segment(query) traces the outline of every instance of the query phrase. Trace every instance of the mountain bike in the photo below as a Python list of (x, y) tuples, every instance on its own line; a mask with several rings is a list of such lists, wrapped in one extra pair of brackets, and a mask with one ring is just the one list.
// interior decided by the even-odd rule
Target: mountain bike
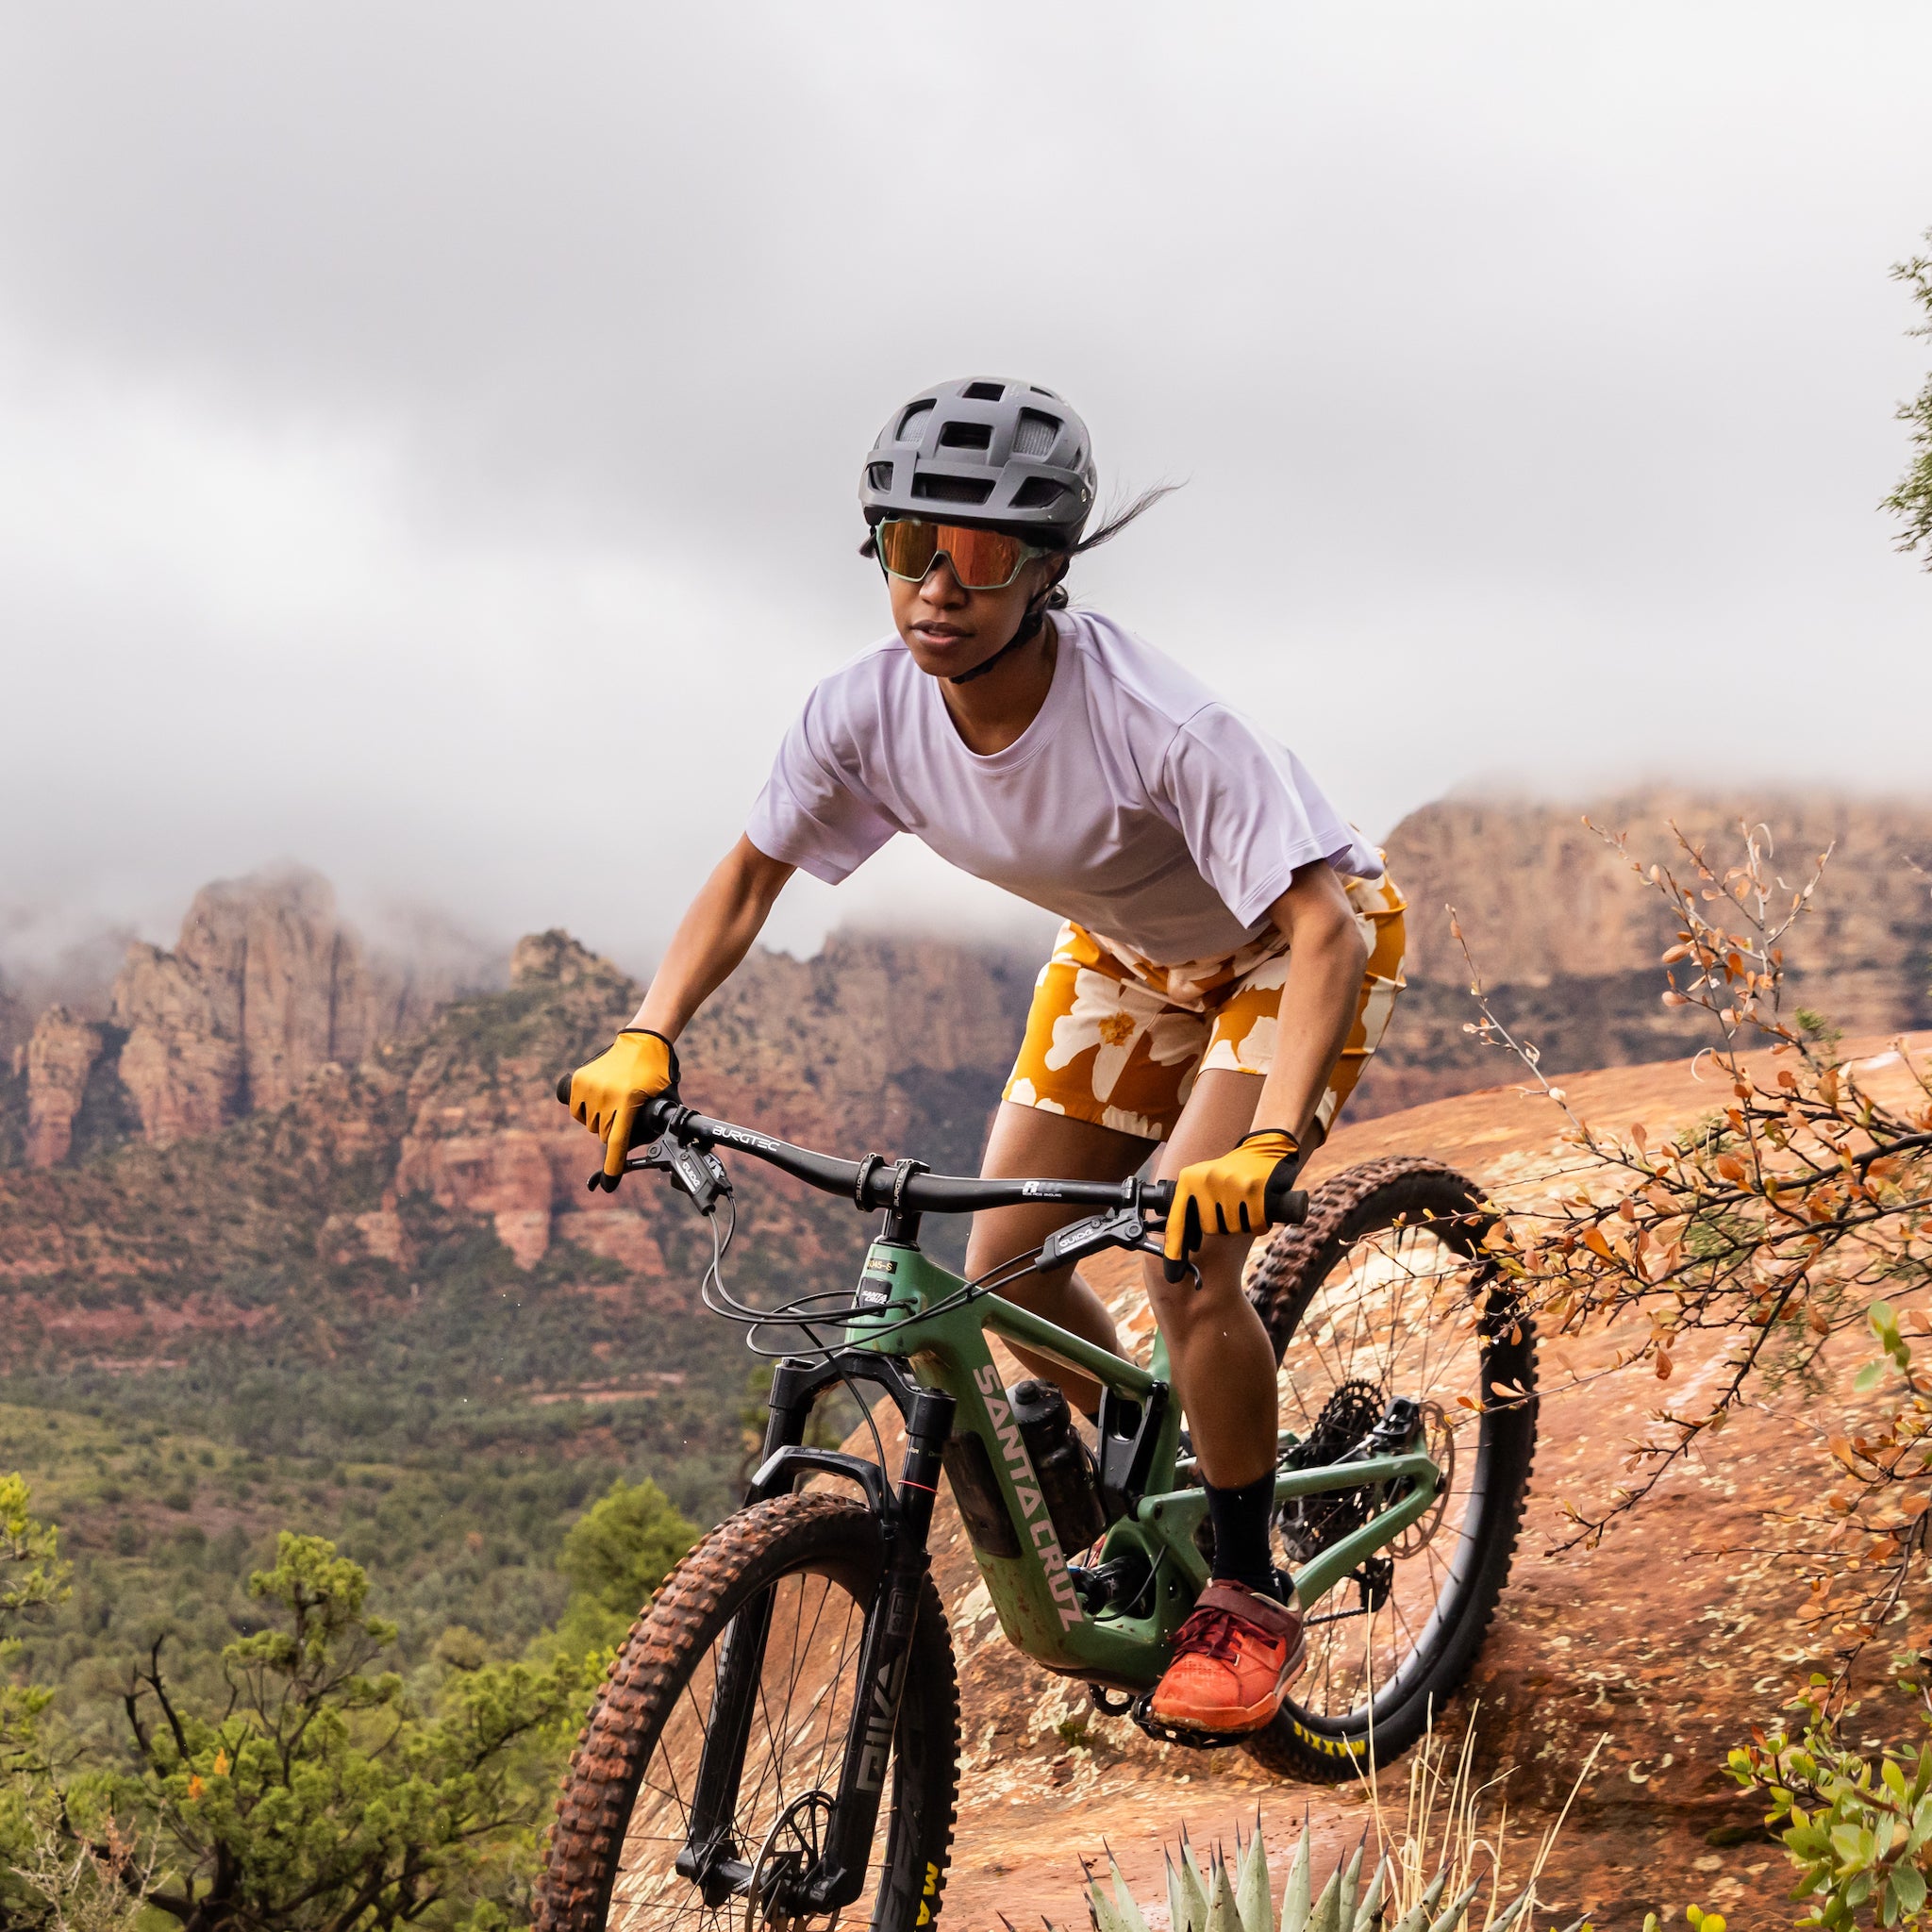
[[(929, 1925), (941, 1910), (955, 1818), (960, 1711), (949, 1631), (927, 1551), (940, 1478), (946, 1476), (1005, 1637), (1048, 1671), (1086, 1681), (1094, 1704), (1171, 1743), (1240, 1745), (1280, 1774), (1333, 1782), (1359, 1774), (1408, 1749), (1474, 1659), (1507, 1574), (1529, 1479), (1536, 1423), (1534, 1331), (1482, 1242), (1491, 1219), (1474, 1182), (1427, 1159), (1377, 1159), (1296, 1197), (1249, 1277), (1279, 1361), (1280, 1425), (1274, 1541), (1305, 1615), (1309, 1659), (1281, 1714), (1264, 1730), (1232, 1740), (1167, 1731), (1146, 1707), (1178, 1627), (1208, 1576), (1206, 1498), (1158, 1339), (1145, 1366), (1111, 1355), (999, 1295), (1001, 1285), (1105, 1251), (1157, 1248), (1173, 1185), (943, 1176), (910, 1159), (842, 1161), (660, 1099), (625, 1170), (661, 1171), (712, 1225), (704, 1299), (774, 1359), (763, 1453), (741, 1506), (686, 1556), (629, 1631), (581, 1733), (558, 1805), (535, 1918), (541, 1932), (669, 1926), (824, 1927), (857, 1906), (881, 1932)], [(883, 1218), (856, 1286), (754, 1308), (730, 1294), (723, 1268), (737, 1210), (722, 1149), (754, 1157)], [(1044, 1200), (1066, 1205), (1070, 1220), (1041, 1246), (968, 1283), (920, 1248), (921, 1218)], [(870, 1407), (874, 1458), (808, 1442), (814, 1406), (839, 1389), (891, 1402), (905, 1436), (895, 1482)], [(1051, 1383), (1005, 1384), (989, 1336), (1092, 1376), (1104, 1390), (1093, 1441), (1074, 1427)]]

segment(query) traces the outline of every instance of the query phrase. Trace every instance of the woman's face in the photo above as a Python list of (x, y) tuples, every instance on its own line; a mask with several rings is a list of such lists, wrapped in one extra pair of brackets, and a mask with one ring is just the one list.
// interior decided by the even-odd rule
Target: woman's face
[(1012, 584), (999, 590), (967, 590), (960, 586), (947, 558), (941, 555), (922, 583), (891, 576), (886, 577), (895, 626), (921, 670), (933, 676), (953, 678), (971, 671), (1005, 646), (1018, 629), (1029, 603), (1051, 584), (1061, 560), (1058, 556), (1028, 559)]

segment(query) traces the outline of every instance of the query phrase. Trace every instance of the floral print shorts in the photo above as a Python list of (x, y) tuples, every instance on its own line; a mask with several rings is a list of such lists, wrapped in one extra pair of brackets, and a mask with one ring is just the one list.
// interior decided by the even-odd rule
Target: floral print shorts
[[(1059, 929), (1052, 956), (1039, 975), (1020, 1052), (1003, 1095), (1007, 1101), (1072, 1116), (1151, 1141), (1165, 1140), (1181, 1115), (1198, 1072), (1206, 1067), (1265, 1075), (1273, 1064), (1279, 1001), (1289, 968), (1289, 945), (1273, 928), (1228, 958), (1163, 967), (1070, 921)], [(1371, 949), (1355, 1022), (1317, 1111), (1317, 1122), (1327, 1131), (1384, 1034), (1402, 978), (1405, 902), (1387, 875), (1375, 880), (1346, 879), (1344, 888)]]

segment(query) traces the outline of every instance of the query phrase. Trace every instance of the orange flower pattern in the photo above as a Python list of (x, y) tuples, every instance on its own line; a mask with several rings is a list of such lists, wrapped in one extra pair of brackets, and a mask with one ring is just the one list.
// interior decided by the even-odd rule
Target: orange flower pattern
[[(1021, 1049), (1003, 1095), (1008, 1101), (1067, 1115), (1156, 1141), (1171, 1134), (1203, 1067), (1265, 1075), (1273, 1063), (1280, 994), (1288, 975), (1289, 945), (1273, 928), (1228, 958), (1162, 966), (1071, 921), (1061, 926), (1051, 957), (1039, 976)], [(1371, 950), (1355, 1022), (1317, 1111), (1320, 1125), (1328, 1130), (1383, 1037), (1402, 980), (1405, 901), (1387, 874), (1378, 879), (1346, 878), (1345, 891)]]

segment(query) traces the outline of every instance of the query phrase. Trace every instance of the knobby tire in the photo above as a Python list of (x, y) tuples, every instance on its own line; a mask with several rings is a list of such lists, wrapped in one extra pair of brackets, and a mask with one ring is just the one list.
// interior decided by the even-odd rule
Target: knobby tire
[[(864, 1607), (874, 1602), (884, 1558), (879, 1524), (866, 1507), (835, 1492), (816, 1491), (771, 1499), (726, 1519), (685, 1557), (629, 1631), (577, 1742), (552, 1826), (534, 1922), (535, 1932), (653, 1932), (658, 1925), (741, 1928), (746, 1902), (740, 1894), (709, 1908), (686, 1880), (670, 1884), (665, 1907), (628, 1907), (619, 1890), (628, 1830), (656, 1751), (696, 1674), (740, 1609), (792, 1576), (832, 1576)], [(911, 1932), (935, 1923), (942, 1901), (955, 1817), (959, 1734), (957, 1676), (943, 1607), (929, 1574), (924, 1584), (887, 1791), (874, 1847), (877, 1881), (870, 1922), (876, 1932)], [(824, 1780), (836, 1789), (839, 1766), (833, 1761)]]
[[(1248, 1743), (1249, 1754), (1270, 1770), (1305, 1780), (1340, 1783), (1397, 1758), (1415, 1744), (1467, 1676), (1483, 1642), (1508, 1575), (1527, 1498), (1536, 1439), (1536, 1337), (1529, 1320), (1515, 1313), (1507, 1280), (1484, 1257), (1480, 1241), (1490, 1223), (1479, 1188), (1457, 1171), (1435, 1161), (1395, 1156), (1355, 1166), (1314, 1191), (1307, 1222), (1277, 1233), (1257, 1263), (1249, 1291), (1281, 1363), (1306, 1318), (1323, 1319), (1317, 1299), (1365, 1244), (1424, 1233), (1462, 1257), (1468, 1266), (1468, 1301), (1483, 1311), (1476, 1348), (1483, 1399), (1469, 1500), (1458, 1526), (1459, 1540), (1437, 1561), (1446, 1574), (1432, 1613), (1388, 1677), (1353, 1710), (1321, 1710), (1306, 1674), (1278, 1717)], [(1528, 1391), (1526, 1400), (1501, 1395), (1500, 1383)], [(1308, 1609), (1335, 1605), (1340, 1590)], [(1394, 1386), (1384, 1396), (1413, 1392)]]

